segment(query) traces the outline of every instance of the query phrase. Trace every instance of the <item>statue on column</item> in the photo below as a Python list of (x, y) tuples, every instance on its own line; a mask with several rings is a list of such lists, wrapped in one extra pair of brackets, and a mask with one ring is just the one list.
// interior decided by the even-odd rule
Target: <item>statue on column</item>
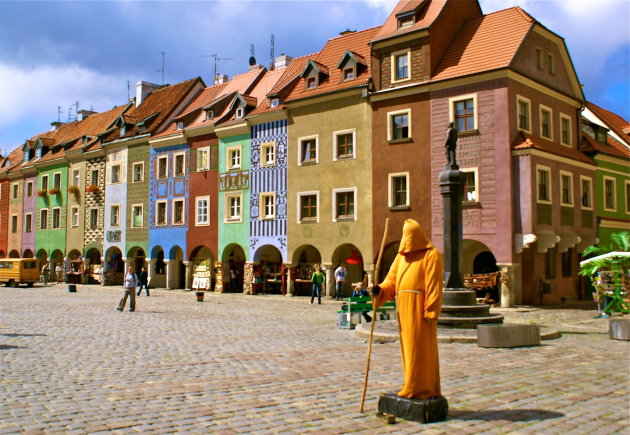
[(454, 127), (454, 123), (450, 122), (447, 131), (447, 139), (445, 145), (445, 153), (447, 160), (449, 166), (457, 165), (456, 160), (456, 154), (457, 140), (458, 130)]

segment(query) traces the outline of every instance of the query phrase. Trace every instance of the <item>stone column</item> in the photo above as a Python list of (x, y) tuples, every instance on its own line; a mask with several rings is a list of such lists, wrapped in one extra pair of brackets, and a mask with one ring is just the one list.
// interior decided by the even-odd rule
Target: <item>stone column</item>
[(375, 265), (373, 264), (366, 264), (368, 263), (364, 264), (364, 271), (366, 272), (367, 278), (367, 283), (368, 289), (371, 284), (376, 284), (375, 279), (377, 279), (378, 278), (374, 276), (375, 269), (374, 271)]
[(162, 261), (164, 261), (166, 270), (166, 280), (165, 285), (166, 289), (171, 289), (171, 280), (172, 274), (170, 260), (166, 259)]
[(500, 286), (501, 304), (501, 308), (506, 308), (513, 307), (517, 299), (516, 288), (516, 272), (519, 265), (515, 263), (497, 263), (497, 266), (501, 274), (500, 280), (501, 284)]
[(444, 270), (445, 290), (452, 289), (463, 289), (463, 282), (461, 278), (461, 252), (462, 230), (462, 211), (463, 173), (459, 170), (459, 166), (455, 164), (447, 164), (444, 170), (439, 175), (439, 180), (440, 192), (444, 199), (443, 203), (444, 207), (443, 213), (444, 217)]
[(321, 263), (321, 266), (325, 268), (325, 273), (326, 279), (324, 288), (322, 291), (322, 296), (327, 296), (331, 299), (336, 291), (335, 286), (333, 263)]
[(287, 272), (286, 282), (287, 288), (286, 292), (286, 296), (294, 296), (295, 291), (294, 284), (292, 280), (293, 279), (291, 271), (291, 268), (294, 266), (290, 263), (284, 263), (284, 266)]
[(151, 258), (148, 263), (148, 285), (149, 287), (153, 286), (153, 284), (152, 279), (155, 277), (156, 273), (156, 265), (157, 259), (155, 259)]
[(191, 290), (192, 288), (192, 275), (193, 263), (189, 261), (182, 261), (185, 266), (185, 289), (187, 290)]

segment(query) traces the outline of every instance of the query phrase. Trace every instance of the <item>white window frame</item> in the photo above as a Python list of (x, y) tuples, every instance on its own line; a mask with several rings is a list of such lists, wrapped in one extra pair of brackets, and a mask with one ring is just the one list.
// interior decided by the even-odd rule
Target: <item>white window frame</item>
[[(110, 219), (109, 226), (114, 227), (119, 227), (121, 224), (121, 208), (119, 203), (115, 203), (110, 205)], [(114, 217), (116, 218), (116, 222), (114, 222)]]
[[(537, 203), (546, 204), (551, 204), (552, 200), (552, 185), (551, 168), (543, 165), (536, 165), (535, 182), (536, 195), (536, 199)], [(540, 199), (540, 191), (539, 186), (540, 182), (539, 177), (539, 172), (546, 172), (548, 176), (548, 184), (547, 193), (549, 197), (548, 199)]]
[(33, 195), (33, 181), (30, 181), (26, 182), (26, 188), (25, 193), (26, 197), (32, 197)]
[(18, 214), (11, 214), (10, 219), (10, 225), (11, 233), (16, 233), (18, 232), (19, 222)]
[[(61, 227), (61, 208), (59, 207), (53, 207), (52, 209), (51, 218), (52, 220), (51, 225), (51, 229), (60, 229)], [(58, 215), (58, 221), (56, 227), (55, 224), (55, 216), (56, 212)]]
[[(134, 203), (136, 204), (131, 204), (130, 211), (131, 209), (131, 228), (143, 228), (144, 226), (144, 204), (140, 203)], [(140, 210), (140, 225), (135, 225), (134, 216), (134, 209), (138, 207)]]
[[(548, 140), (553, 141), (553, 109), (540, 103), (539, 108), (539, 122), (540, 136)], [(543, 120), (543, 112), (549, 112), (549, 135), (547, 136), (544, 135)]]
[[(144, 182), (144, 162), (134, 162), (132, 165), (132, 183), (139, 183)], [(140, 179), (136, 181), (136, 168), (140, 166)]]
[[(604, 175), (602, 180), (603, 196), (603, 208), (605, 211), (616, 212), (617, 210), (617, 178)], [(606, 200), (606, 181), (611, 179), (613, 190), (612, 194), (613, 202), (613, 208), (607, 207)]]
[[(406, 141), (412, 139), (412, 123), (411, 108), (390, 112), (387, 113), (387, 141)], [(408, 136), (404, 138), (400, 138), (394, 139), (392, 134), (393, 122), (393, 116), (403, 115), (401, 114), (406, 114), (408, 119), (407, 124), (408, 122)]]
[(71, 185), (78, 187), (80, 186), (80, 170), (78, 169), (74, 169), (72, 175), (72, 180), (73, 184)]
[[(179, 152), (174, 154), (173, 155), (173, 175), (174, 177), (178, 177), (185, 176), (186, 172), (186, 157), (185, 152)], [(178, 156), (182, 158), (182, 172), (180, 173), (176, 173), (177, 169), (177, 160)]]
[[(224, 223), (241, 223), (243, 220), (243, 211), (244, 213), (243, 204), (243, 196), (242, 192), (231, 192), (224, 194)], [(239, 204), (238, 207), (239, 211), (238, 215), (232, 215), (231, 199), (238, 199)]]
[[(26, 213), (25, 215), (24, 228), (24, 232), (29, 232), (29, 233), (33, 231), (33, 217), (32, 213)], [(27, 225), (27, 223), (30, 219), (30, 225)]]
[[(184, 225), (186, 221), (186, 216), (185, 199), (183, 198), (172, 199), (172, 212), (173, 216), (172, 219), (172, 225)], [(177, 203), (181, 203), (181, 220), (176, 220), (176, 204), (179, 204)]]
[[(231, 146), (226, 148), (226, 166), (227, 170), (240, 170), (242, 167), (242, 161), (243, 157), (242, 152), (242, 148), (239, 144), (238, 146)], [(236, 164), (233, 163), (233, 156), (238, 152), (238, 163)]]
[[(168, 223), (168, 207), (167, 202), (168, 201), (165, 200), (161, 201), (156, 201), (155, 206), (155, 225), (158, 226), (166, 226)], [(164, 206), (164, 221), (162, 222), (159, 221), (159, 212), (160, 206)]]
[[(333, 132), (333, 161), (352, 159), (356, 159), (356, 129), (352, 128), (354, 129), (349, 129), (338, 131)], [(342, 135), (346, 135), (351, 133), (352, 137), (352, 153), (344, 156), (339, 158), (338, 151), (338, 137)]]
[[(200, 196), (195, 198), (195, 226), (210, 226), (210, 196)], [(200, 208), (200, 201), (206, 201), (205, 210), (205, 221), (200, 221), (201, 216), (199, 212)]]
[[(46, 207), (45, 209), (40, 209), (40, 213), (39, 226), (40, 230), (47, 230), (48, 228), (48, 219), (49, 211)], [(45, 218), (44, 220), (44, 216), (45, 214)]]
[(239, 119), (244, 117), (245, 113), (245, 109), (242, 107), (240, 107), (236, 109), (235, 114), (235, 118)]
[(17, 199), (20, 197), (19, 194), (19, 189), (20, 183), (18, 182), (13, 182), (15, 183), (11, 183), (11, 193), (10, 197), (13, 201), (13, 199)]
[[(410, 197), (409, 172), (400, 172), (398, 173), (392, 173), (388, 174), (388, 204), (389, 208), (399, 209), (402, 208), (408, 208), (410, 205)], [(393, 203), (394, 199), (394, 194), (393, 190), (394, 186), (394, 179), (397, 178), (403, 178), (403, 176), (406, 180), (406, 193), (405, 204), (401, 205), (396, 205)]]
[[(560, 141), (559, 139), (560, 144), (565, 146), (572, 147), (572, 138), (573, 134), (572, 129), (572, 119), (570, 116), (563, 113), (559, 113), (560, 125)], [(564, 142), (563, 139), (563, 120), (567, 120), (568, 122), (568, 142)]]
[[(61, 189), (62, 180), (62, 176), (61, 172), (57, 172), (53, 173), (53, 188), (57, 189)], [(58, 179), (58, 183), (57, 181)]]
[[(122, 183), (122, 165), (118, 163), (119, 164), (112, 164), (110, 165), (109, 178), (110, 184), (117, 184)], [(118, 180), (115, 181), (114, 178), (115, 168), (118, 168)]]
[[(99, 184), (100, 169), (96, 168), (98, 169), (92, 169), (90, 172), (90, 184), (92, 184), (98, 186)], [(96, 182), (93, 181), (97, 180), (96, 181)]]
[[(156, 160), (156, 179), (167, 179), (169, 175), (169, 160), (168, 155), (161, 155), (163, 156), (158, 156)], [(165, 162), (164, 167), (165, 169), (163, 177), (160, 173), (161, 163), (163, 161)]]
[(449, 121), (454, 123), (454, 124), (457, 129), (457, 120), (455, 108), (456, 103), (472, 99), (473, 101), (474, 118), (473, 119), (473, 130), (457, 130), (460, 132), (465, 132), (474, 131), (478, 130), (478, 105), (477, 94), (475, 93), (473, 94), (468, 94), (449, 98)]
[[(319, 164), (319, 151), (320, 147), (319, 140), (319, 135), (313, 135), (301, 137), (297, 139), (297, 160), (298, 166), (306, 165)], [(315, 139), (315, 158), (304, 162), (302, 148), (302, 142), (312, 140)]]
[(71, 209), (71, 227), (77, 227), (79, 226), (80, 218), (80, 207), (78, 206), (72, 206)]
[[(516, 96), (516, 126), (518, 131), (524, 131), (530, 134), (532, 133), (531, 128), (532, 130), (532, 120), (531, 113), (532, 107), (530, 99), (518, 94)], [(527, 104), (527, 128), (521, 127), (520, 124), (520, 110), (519, 105), (520, 101)]]
[(462, 201), (464, 203), (480, 203), (480, 189), (479, 170), (478, 166), (473, 168), (466, 168), (460, 169), (461, 172), (466, 173), (474, 173), (475, 180), (474, 191), (476, 197), (474, 200), (470, 200), (466, 197), (467, 193), (464, 190)]
[[(205, 147), (197, 148), (197, 171), (205, 171), (209, 170), (210, 166), (210, 147), (209, 146)], [(203, 165), (199, 163), (202, 161)]]
[[(302, 192), (297, 192), (297, 214), (296, 212), (297, 219), (297, 223), (300, 224), (318, 223), (320, 215), (319, 211), (320, 211), (320, 191), (306, 191)], [(315, 218), (304, 219), (300, 212), (302, 212), (301, 207), (301, 199), (306, 196), (316, 196), (316, 214)]]
[[(259, 194), (259, 212), (260, 220), (271, 220), (275, 219), (276, 215), (276, 196), (275, 192), (264, 192)], [(271, 212), (269, 215), (266, 200), (271, 199)]]
[[(272, 142), (268, 142), (260, 144), (260, 167), (268, 167), (275, 166), (276, 162), (276, 144), (273, 140)], [(272, 150), (272, 158), (268, 158), (267, 153), (268, 150)]]
[(279, 98), (272, 98), (270, 101), (270, 107), (273, 108), (278, 107), (280, 103), (280, 102)]
[[(593, 210), (593, 179), (590, 177), (580, 176), (580, 204), (582, 209), (587, 210)], [(588, 201), (589, 205), (585, 206), (582, 201), (584, 194), (585, 194), (583, 186), (585, 181), (589, 184)]]
[(46, 175), (42, 175), (41, 179), (40, 190), (43, 190), (48, 191), (49, 187), (49, 176), (47, 173)]
[[(573, 173), (565, 171), (560, 170), (559, 173), (560, 197), (560, 202), (561, 206), (568, 206), (572, 207), (574, 204), (574, 194), (573, 177)], [(569, 190), (568, 192), (569, 200), (568, 202), (564, 202), (563, 193), (564, 185), (563, 187), (564, 180), (564, 176), (568, 178), (569, 185), (567, 186)]]
[[(332, 218), (333, 222), (338, 222), (357, 221), (358, 216), (358, 202), (357, 187), (352, 187), (350, 188), (340, 188), (332, 190)], [(352, 217), (345, 217), (339, 218), (336, 216), (337, 206), (337, 195), (341, 193), (349, 193), (352, 192), (354, 196), (354, 213)]]
[[(93, 207), (89, 209), (89, 216), (90, 220), (89, 224), (91, 229), (98, 228), (100, 213), (99, 209), (95, 207)], [(94, 212), (96, 212), (95, 216), (95, 220), (93, 220)]]
[[(394, 51), (390, 54), (391, 72), (391, 83), (398, 83), (411, 80), (411, 70), (412, 72), (411, 64), (411, 50), (409, 49)], [(398, 57), (402, 57), (402, 56), (406, 55), (407, 59), (407, 77), (401, 78), (397, 78), (397, 66), (396, 61)]]

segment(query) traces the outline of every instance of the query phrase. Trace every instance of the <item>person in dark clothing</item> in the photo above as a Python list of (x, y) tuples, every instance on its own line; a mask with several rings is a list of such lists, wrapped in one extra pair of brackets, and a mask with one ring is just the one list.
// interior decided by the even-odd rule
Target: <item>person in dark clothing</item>
[[(368, 290), (364, 287), (364, 283), (363, 282), (359, 282), (356, 286), (354, 290), (353, 289), (352, 297), (366, 296), (370, 296)], [(371, 316), (366, 311), (362, 311), (362, 314), (366, 322), (371, 322), (372, 320)]]
[(140, 296), (141, 292), (143, 288), (143, 286), (146, 291), (146, 296), (151, 296), (149, 295), (148, 282), (148, 275), (144, 267), (140, 269), (142, 270), (138, 276), (138, 282), (139, 286), (138, 287), (137, 296)]

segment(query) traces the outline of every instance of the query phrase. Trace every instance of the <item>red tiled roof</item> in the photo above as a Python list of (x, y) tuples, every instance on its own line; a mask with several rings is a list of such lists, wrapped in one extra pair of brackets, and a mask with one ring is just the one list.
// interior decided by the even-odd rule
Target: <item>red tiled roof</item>
[(558, 155), (590, 164), (596, 164), (593, 160), (582, 152), (572, 147), (564, 146), (548, 140), (528, 134), (520, 131), (513, 142), (512, 149), (516, 150), (535, 149)]
[(627, 120), (620, 116), (598, 106), (591, 102), (587, 102), (587, 107), (598, 117), (605, 123), (607, 127), (629, 143), (630, 143), (630, 130), (628, 130), (629, 125)]
[(349, 50), (366, 59), (370, 59), (370, 49), (369, 42), (382, 27), (376, 27), (369, 29), (344, 35), (329, 40), (321, 51), (313, 57), (307, 60), (313, 61), (318, 65), (322, 65), (328, 69), (328, 76), (322, 78), (318, 86), (314, 89), (305, 89), (304, 83), (305, 79), (302, 79), (293, 85), (288, 95), (285, 100), (285, 102), (296, 100), (367, 85), (371, 77), (371, 62), (367, 62), (367, 67), (359, 69), (356, 79), (344, 81), (341, 78), (341, 70), (337, 68), (338, 64), (345, 52)]
[(503, 68), (509, 67), (524, 39), (536, 21), (521, 9), (517, 7), (511, 8), (468, 20), (465, 22), (440, 62), (432, 80), (442, 80)]
[(609, 135), (608, 134), (606, 144), (602, 144), (584, 132), (582, 134), (582, 151), (588, 153), (601, 153), (618, 157), (630, 160), (630, 149), (619, 142)]
[[(379, 31), (370, 42), (373, 43), (430, 27), (442, 11), (448, 0), (418, 0), (404, 1), (398, 3)], [(396, 15), (402, 12), (415, 10), (417, 15), (415, 23), (410, 26), (402, 28), (398, 28), (398, 19)]]

